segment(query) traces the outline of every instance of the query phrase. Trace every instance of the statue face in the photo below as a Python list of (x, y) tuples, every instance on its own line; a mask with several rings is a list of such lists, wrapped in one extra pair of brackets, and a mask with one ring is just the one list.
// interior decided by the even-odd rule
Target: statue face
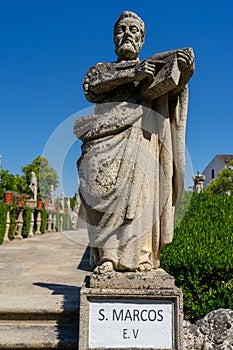
[(118, 56), (119, 60), (130, 60), (137, 59), (139, 53), (144, 41), (141, 33), (140, 28), (139, 22), (135, 19), (129, 18), (124, 18), (119, 22), (114, 35), (115, 51)]

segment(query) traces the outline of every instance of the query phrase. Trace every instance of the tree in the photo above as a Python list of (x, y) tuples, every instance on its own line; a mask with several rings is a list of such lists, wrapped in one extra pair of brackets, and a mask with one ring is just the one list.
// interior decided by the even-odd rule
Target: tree
[(218, 177), (212, 180), (212, 181), (208, 186), (207, 190), (209, 193), (216, 194), (224, 194), (233, 195), (233, 160), (227, 164), (218, 174)]
[(41, 196), (45, 198), (49, 198), (50, 194), (50, 189), (51, 185), (53, 185), (55, 190), (58, 186), (59, 182), (59, 177), (57, 173), (53, 167), (49, 165), (49, 162), (47, 158), (39, 156), (37, 156), (33, 161), (33, 162), (23, 167), (22, 168), (26, 182), (29, 184), (31, 180), (31, 172), (33, 171), (35, 172), (38, 184), (38, 192)]
[(4, 169), (2, 169), (1, 172), (0, 176), (1, 176), (0, 196), (1, 200), (3, 197), (3, 193), (6, 191), (10, 191), (20, 193), (27, 193), (27, 185), (26, 181), (24, 177), (18, 174), (14, 175), (10, 173), (9, 172), (8, 170)]

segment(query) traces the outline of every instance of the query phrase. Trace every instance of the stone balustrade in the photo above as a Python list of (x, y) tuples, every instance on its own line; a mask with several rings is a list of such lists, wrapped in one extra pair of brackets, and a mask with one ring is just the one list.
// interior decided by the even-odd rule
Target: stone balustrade
[[(17, 215), (16, 219), (12, 217), (12, 202), (6, 203), (8, 207), (6, 217), (5, 231), (2, 244), (8, 242), (12, 239), (22, 239), (25, 237), (32, 237), (35, 235), (40, 235), (45, 232), (50, 232), (63, 231), (63, 229), (71, 229), (72, 227), (71, 216), (72, 218), (72, 210), (64, 209), (60, 210), (59, 206), (53, 205), (49, 205), (49, 203), (46, 203), (42, 206), (39, 202), (32, 199), (22, 202), (18, 202), (17, 207)], [(28, 231), (22, 235), (24, 224), (25, 219), (24, 212), (27, 208), (31, 209), (30, 225)], [(43, 222), (43, 232), (41, 231), (42, 227), (42, 221), (44, 221), (44, 216), (42, 219), (42, 210), (44, 206), (47, 213), (46, 224), (46, 228), (44, 232), (44, 227), (45, 223)], [(14, 220), (13, 238), (11, 234), (11, 239), (9, 238), (10, 228)]]

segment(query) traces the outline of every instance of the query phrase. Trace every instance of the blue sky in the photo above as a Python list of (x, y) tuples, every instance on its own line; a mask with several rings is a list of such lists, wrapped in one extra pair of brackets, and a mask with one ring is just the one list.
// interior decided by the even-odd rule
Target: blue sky
[(98, 62), (104, 61), (109, 62), (115, 60), (113, 40), (113, 26), (119, 14), (125, 10), (135, 11), (145, 22), (147, 32), (146, 39), (140, 58), (145, 59), (154, 53), (185, 47), (193, 47), (196, 58), (196, 71), (189, 84), (190, 95), (186, 142), (195, 174), (199, 168), (201, 172), (216, 154), (232, 154), (233, 99), (232, 94), (233, 68), (232, 60), (233, 54), (233, 29), (232, 22), (233, 4), (231, 0), (215, 1), (188, 1), (120, 0), (114, 1), (46, 0), (0, 0), (0, 29), (1, 33), (0, 50), (0, 112), (1, 116), (0, 131), (0, 151), (3, 167), (13, 173), (20, 173), (21, 167), (31, 162), (38, 155), (49, 155), (49, 162), (58, 169), (65, 195), (72, 197), (77, 188), (76, 160), (80, 154), (80, 143), (75, 141), (72, 131), (74, 121), (77, 116), (85, 115), (91, 111), (91, 104), (85, 100), (82, 89), (82, 80), (87, 70)]

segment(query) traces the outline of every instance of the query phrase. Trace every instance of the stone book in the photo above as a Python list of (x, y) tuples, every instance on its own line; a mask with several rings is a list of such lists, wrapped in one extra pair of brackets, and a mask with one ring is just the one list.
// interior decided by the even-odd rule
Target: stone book
[[(157, 98), (172, 90), (178, 86), (179, 81), (180, 77), (180, 73), (177, 62), (177, 58), (176, 53), (162, 60), (158, 60), (158, 65), (160, 69), (157, 71), (153, 82), (148, 86), (148, 81), (143, 81), (140, 93), (142, 97), (147, 98), (151, 98), (153, 95), (153, 98)], [(162, 64), (162, 68), (160, 68), (161, 66)], [(156, 60), (155, 63), (156, 65)]]

